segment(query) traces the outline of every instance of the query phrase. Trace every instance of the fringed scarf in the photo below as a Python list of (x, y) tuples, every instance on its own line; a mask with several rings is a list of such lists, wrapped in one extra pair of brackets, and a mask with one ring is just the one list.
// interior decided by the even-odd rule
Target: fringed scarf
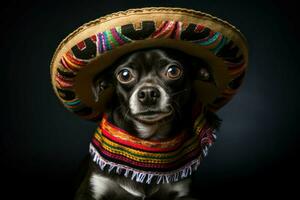
[(182, 179), (189, 177), (198, 167), (204, 155), (206, 156), (208, 148), (213, 143), (216, 138), (214, 129), (209, 126), (202, 113), (196, 120), (194, 126), (194, 133), (192, 134), (185, 131), (179, 133), (175, 136), (167, 140), (160, 141), (156, 141), (141, 139), (117, 127), (111, 123), (105, 114), (95, 133), (90, 144), (90, 152), (94, 162), (98, 165), (101, 170), (109, 173), (113, 173), (121, 175), (141, 183), (155, 183), (159, 184), (176, 182)]

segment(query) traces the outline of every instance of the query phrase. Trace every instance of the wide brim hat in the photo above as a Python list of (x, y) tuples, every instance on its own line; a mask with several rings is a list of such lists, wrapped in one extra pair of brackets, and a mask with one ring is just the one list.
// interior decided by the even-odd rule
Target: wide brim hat
[(197, 80), (194, 81), (194, 88), (197, 94), (196, 99), (212, 111), (216, 111), (229, 102), (236, 93), (243, 80), (248, 63), (248, 51), (246, 39), (239, 30), (229, 23), (218, 18), (205, 13), (189, 9), (160, 7), (149, 7), (151, 8), (132, 9), (107, 15), (83, 25), (66, 37), (59, 45), (53, 57), (50, 69), (52, 85), (56, 94), (65, 107), (72, 112), (86, 119), (93, 120), (97, 120), (102, 114), (114, 91), (112, 87), (105, 89), (101, 94), (97, 103), (94, 100), (92, 89), (92, 81), (94, 77), (110, 66), (119, 58), (123, 55), (136, 50), (154, 47), (164, 47), (173, 48), (202, 59), (210, 66), (214, 79), (214, 83)]

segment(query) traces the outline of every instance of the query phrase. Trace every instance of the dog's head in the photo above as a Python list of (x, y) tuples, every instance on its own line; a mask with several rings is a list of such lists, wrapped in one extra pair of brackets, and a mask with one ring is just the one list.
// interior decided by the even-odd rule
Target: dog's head
[(194, 96), (192, 87), (193, 81), (196, 78), (208, 81), (212, 79), (210, 71), (208, 67), (202, 60), (194, 58), (176, 50), (166, 49), (149, 49), (131, 53), (123, 57), (115, 63), (113, 67), (99, 76), (95, 76), (93, 87), (95, 101), (98, 101), (99, 94), (107, 87), (113, 86), (118, 100), (112, 108), (118, 115), (120, 120), (124, 120), (136, 130), (138, 136), (142, 138), (148, 138), (159, 139), (168, 137), (172, 129), (172, 125), (176, 124), (177, 130), (183, 122), (191, 118), (191, 112)]

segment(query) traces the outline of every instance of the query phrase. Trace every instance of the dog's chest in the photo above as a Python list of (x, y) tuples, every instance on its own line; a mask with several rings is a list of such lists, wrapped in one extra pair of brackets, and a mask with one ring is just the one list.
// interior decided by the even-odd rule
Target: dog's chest
[(119, 186), (125, 190), (127, 192), (134, 196), (141, 197), (151, 196), (152, 195), (157, 192), (160, 188), (158, 185), (145, 187), (141, 187), (130, 184), (119, 184)]
[(186, 196), (189, 192), (189, 186), (190, 180), (188, 179), (181, 181), (177, 183), (170, 184), (156, 185), (150, 185), (144, 186), (136, 184), (132, 184), (132, 181), (127, 181), (117, 182), (109, 178), (103, 176), (99, 174), (93, 173), (90, 179), (91, 189), (94, 199), (100, 199), (107, 194), (112, 192), (117, 193), (122, 196), (122, 193), (127, 195), (129, 194), (136, 197), (148, 197), (156, 194), (157, 193), (161, 193), (165, 194), (170, 193), (176, 193), (178, 197)]

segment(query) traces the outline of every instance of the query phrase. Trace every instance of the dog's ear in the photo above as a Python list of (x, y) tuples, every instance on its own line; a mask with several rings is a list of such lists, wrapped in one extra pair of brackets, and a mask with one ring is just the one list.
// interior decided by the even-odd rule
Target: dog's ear
[(213, 73), (211, 68), (206, 62), (199, 58), (193, 58), (189, 61), (191, 62), (193, 78), (195, 80), (200, 80), (202, 81), (214, 83), (215, 82), (214, 80)]
[(94, 77), (92, 84), (92, 90), (94, 98), (94, 101), (97, 102), (99, 101), (99, 97), (101, 93), (105, 90), (110, 87), (113, 87), (113, 80), (112, 75), (113, 75), (111, 70), (107, 70), (103, 72), (102, 72)]
[(219, 129), (221, 125), (222, 121), (214, 112), (208, 111), (206, 112), (206, 116), (205, 116), (207, 121), (210, 126), (217, 130), (219, 130)]

